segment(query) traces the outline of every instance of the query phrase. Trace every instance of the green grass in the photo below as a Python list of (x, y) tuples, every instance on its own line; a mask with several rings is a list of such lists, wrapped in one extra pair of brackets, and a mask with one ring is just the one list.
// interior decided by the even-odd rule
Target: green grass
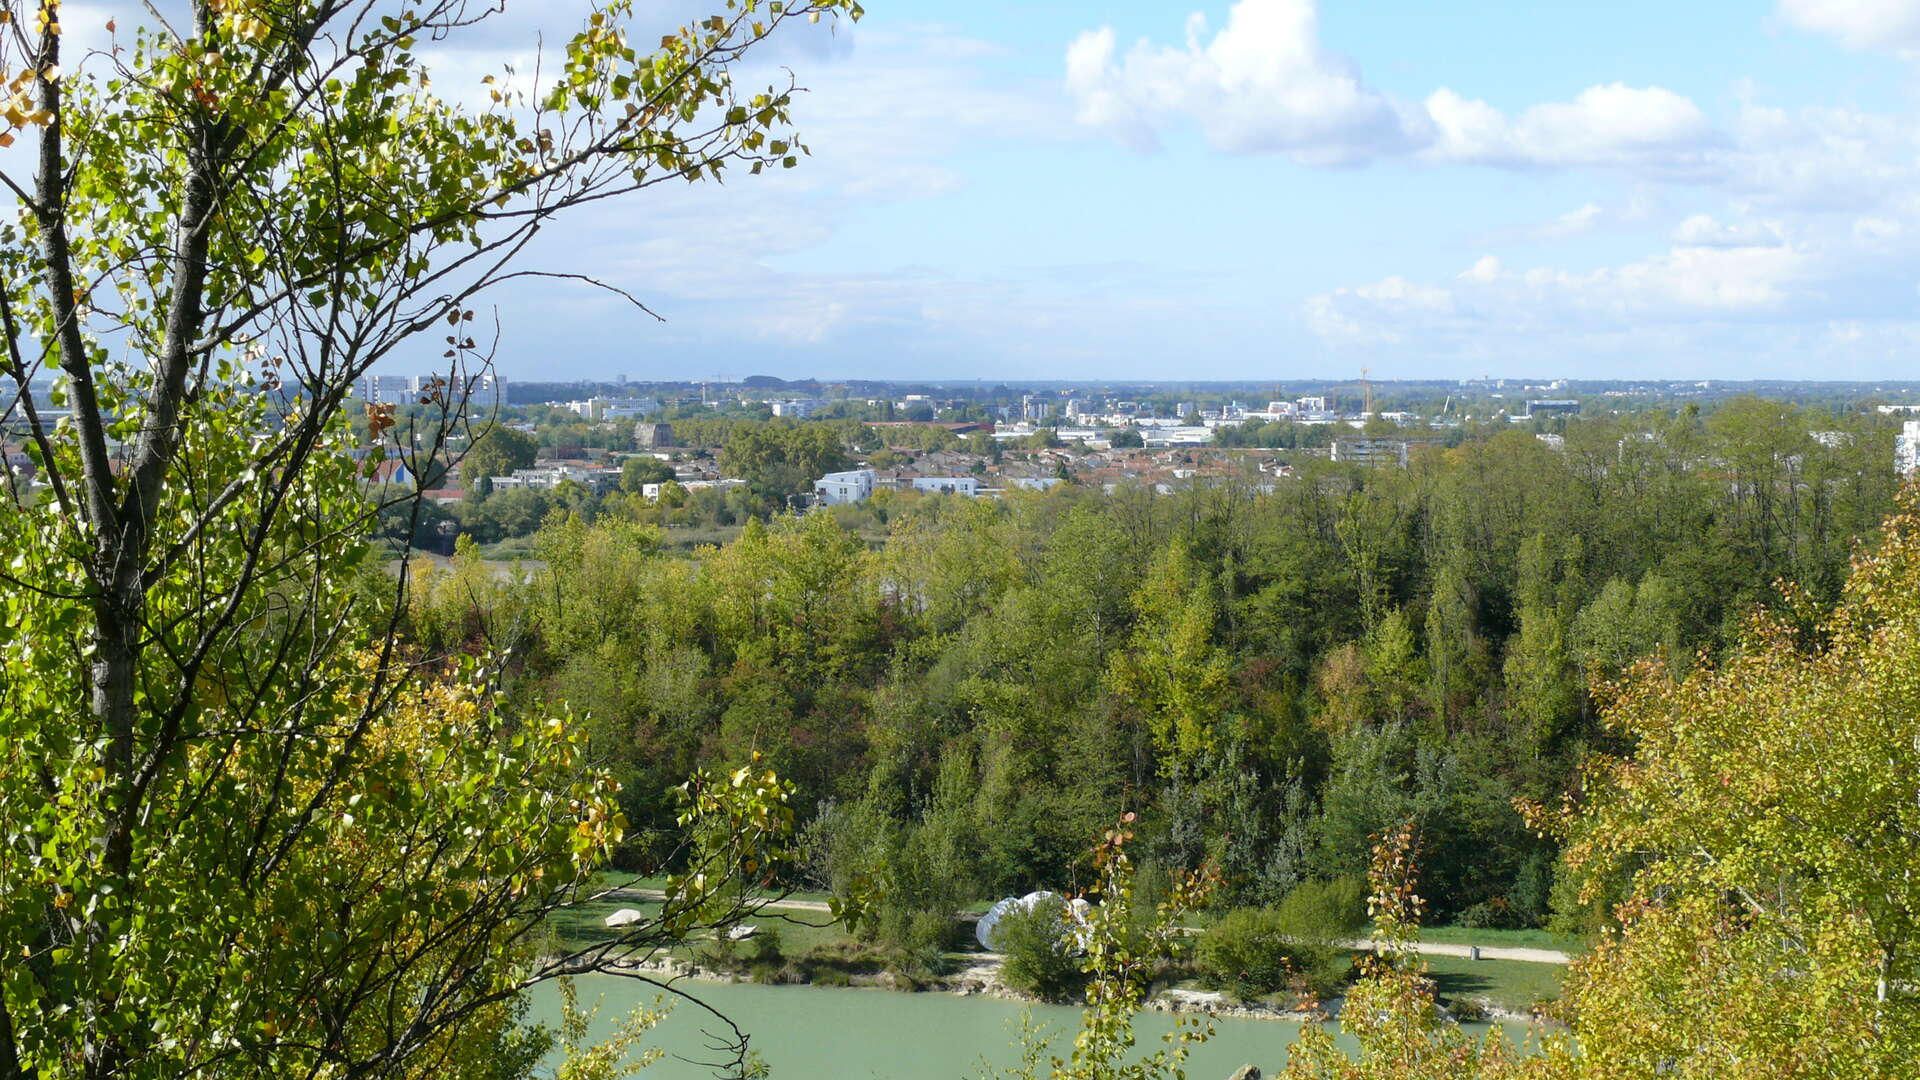
[(1576, 939), (1557, 935), (1545, 930), (1532, 929), (1522, 930), (1481, 929), (1452, 926), (1422, 927), (1420, 941), (1441, 944), (1476, 945), (1515, 948), (1533, 948), (1575, 953), (1583, 950), (1583, 943)]
[(695, 548), (705, 545), (724, 546), (736, 539), (744, 530), (743, 526), (688, 525), (662, 528), (662, 547), (666, 550), (689, 555)]
[(533, 536), (508, 538), (496, 542), (479, 546), (479, 553), (484, 561), (510, 563), (517, 560), (533, 560), (536, 555), (533, 545)]
[[(593, 873), (588, 886), (591, 892), (617, 887), (640, 889), (665, 890), (669, 878), (665, 874), (641, 875), (614, 870), (600, 870)], [(767, 894), (781, 899), (825, 903), (831, 898), (825, 893), (802, 891), (783, 892)]]
[(1483, 998), (1504, 1009), (1525, 1014), (1535, 1002), (1558, 1000), (1566, 968), (1562, 965), (1493, 960), (1474, 961), (1465, 958), (1428, 956), (1423, 958), (1435, 983), (1437, 997), (1444, 1003), (1459, 997)]
[[(554, 912), (547, 922), (561, 948), (576, 949), (615, 938), (619, 931), (605, 927), (604, 919), (622, 908), (631, 908), (650, 918), (656, 915), (661, 906), (656, 901), (610, 897), (599, 900), (584, 902)], [(841, 926), (825, 925), (831, 917), (823, 912), (779, 910), (743, 920), (743, 924), (778, 930), (784, 953), (796, 956), (822, 946), (839, 946), (852, 940)], [(632, 876), (610, 871), (596, 873), (592, 887), (596, 890), (632, 883), (638, 888), (662, 888), (665, 878), (645, 879), (635, 882)], [(684, 960), (702, 945), (696, 941), (670, 950), (671, 955)]]

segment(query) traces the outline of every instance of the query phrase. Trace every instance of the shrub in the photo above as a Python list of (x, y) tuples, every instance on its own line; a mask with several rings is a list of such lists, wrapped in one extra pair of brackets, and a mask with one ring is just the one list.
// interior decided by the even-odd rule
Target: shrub
[(1204, 980), (1247, 1000), (1290, 987), (1302, 992), (1327, 993), (1343, 983), (1352, 966), (1346, 942), (1366, 924), (1365, 884), (1355, 877), (1309, 882), (1299, 885), (1273, 909), (1235, 909), (1201, 937), (1194, 956)]
[(889, 955), (888, 969), (897, 975), (921, 982), (945, 973), (948, 965), (946, 954), (955, 936), (956, 926), (950, 915), (940, 912), (923, 910), (904, 913), (897, 918), (897, 925), (890, 931), (883, 931), (879, 937)]
[(1243, 908), (1232, 911), (1202, 935), (1195, 949), (1195, 960), (1207, 985), (1225, 989), (1244, 1000), (1253, 999), (1286, 986), (1297, 969), (1293, 944), (1283, 932), (1279, 914), (1275, 909)]
[(1029, 910), (1016, 908), (1003, 915), (993, 929), (993, 943), (1005, 957), (1001, 971), (1001, 980), (1011, 988), (1049, 1000), (1061, 1000), (1077, 993), (1083, 981), (1080, 959), (1071, 950), (1067, 936), (1067, 917), (1064, 902), (1054, 896), (1042, 901)]
[(1328, 942), (1344, 941), (1360, 933), (1368, 923), (1366, 882), (1357, 876), (1323, 881), (1307, 881), (1294, 888), (1276, 908), (1285, 934), (1302, 940)]
[(1459, 926), (1474, 929), (1522, 929), (1527, 927), (1529, 921), (1518, 914), (1504, 898), (1498, 897), (1473, 904), (1459, 912), (1455, 920)]

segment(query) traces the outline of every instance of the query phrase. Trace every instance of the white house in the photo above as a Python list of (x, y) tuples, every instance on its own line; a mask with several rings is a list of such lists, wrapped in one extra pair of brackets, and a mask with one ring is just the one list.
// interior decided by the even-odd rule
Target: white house
[(913, 489), (921, 492), (947, 494), (956, 494), (968, 497), (977, 496), (980, 486), (979, 481), (972, 476), (967, 477), (917, 477), (910, 480)]
[(873, 469), (862, 469), (827, 474), (815, 482), (816, 503), (823, 505), (849, 504), (864, 501), (870, 497), (874, 489), (875, 473)]

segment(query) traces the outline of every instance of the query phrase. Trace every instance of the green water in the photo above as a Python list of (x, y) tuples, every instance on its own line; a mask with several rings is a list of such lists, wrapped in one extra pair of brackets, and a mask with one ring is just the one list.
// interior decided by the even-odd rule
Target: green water
[[(684, 988), (725, 1013), (750, 1036), (750, 1044), (771, 1067), (772, 1080), (960, 1080), (983, 1075), (982, 1060), (1000, 1067), (1018, 1063), (1013, 1047), (1024, 1006), (991, 998), (865, 989), (760, 986), (751, 984), (681, 983)], [(1196, 1049), (1186, 1066), (1190, 1080), (1223, 1080), (1243, 1064), (1256, 1064), (1269, 1076), (1286, 1061), (1286, 1045), (1297, 1036), (1299, 1025), (1289, 1021), (1222, 1019), (1212, 1040)], [(677, 1058), (713, 1061), (704, 1029), (725, 1032), (724, 1026), (694, 1005), (682, 1001), (652, 1034), (647, 1044), (665, 1049), (669, 1055), (639, 1075), (645, 1080), (697, 1080), (715, 1075), (713, 1070)], [(591, 976), (578, 981), (582, 1006), (603, 1001), (595, 1030), (602, 1031), (637, 1004), (651, 1003), (660, 991), (646, 984), (614, 976)], [(1078, 1028), (1079, 1009), (1035, 1006), (1034, 1020), (1051, 1026), (1063, 1053)], [(1145, 1013), (1136, 1026), (1143, 1047), (1151, 1050), (1171, 1027), (1171, 1017)], [(551, 985), (536, 990), (531, 1018), (551, 1024), (558, 1016), (558, 993)]]

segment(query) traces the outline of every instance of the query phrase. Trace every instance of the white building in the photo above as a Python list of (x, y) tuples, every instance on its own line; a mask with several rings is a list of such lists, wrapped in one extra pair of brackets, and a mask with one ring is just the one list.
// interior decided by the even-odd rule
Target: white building
[(619, 474), (607, 469), (590, 469), (575, 465), (558, 464), (528, 469), (518, 469), (510, 476), (497, 476), (489, 478), (495, 491), (516, 488), (551, 490), (569, 481), (595, 491), (607, 490), (617, 482)]
[(1920, 421), (1906, 421), (1896, 441), (1896, 467), (1901, 476), (1910, 477), (1920, 471)]
[(979, 481), (973, 477), (913, 477), (910, 482), (913, 490), (926, 493), (947, 494), (956, 494), (968, 497), (977, 496), (980, 486)]
[(1406, 440), (1361, 438), (1336, 440), (1333, 445), (1331, 457), (1333, 461), (1356, 463), (1370, 467), (1391, 466), (1407, 466), (1409, 459), (1409, 444)]
[(817, 503), (821, 505), (849, 504), (864, 501), (870, 497), (874, 488), (875, 472), (869, 468), (827, 474), (816, 481), (814, 492)]
[(563, 407), (586, 419), (595, 421), (638, 418), (660, 410), (661, 403), (655, 398), (622, 398), (595, 397), (580, 401), (569, 402)]
[(1213, 437), (1213, 428), (1206, 426), (1161, 426), (1149, 428), (1143, 426), (1141, 430), (1144, 446), (1160, 448), (1175, 446), (1201, 446), (1211, 444)]
[[(442, 373), (422, 375), (364, 375), (356, 383), (356, 393), (366, 403), (402, 405), (418, 403), (422, 397), (437, 391), (444, 394), (448, 383), (448, 374)], [(506, 379), (488, 372), (464, 376), (461, 380), (463, 387), (454, 387), (456, 393), (463, 389), (470, 404), (488, 406), (506, 403)]]
[(787, 399), (768, 402), (774, 416), (804, 419), (810, 417), (825, 406), (825, 402), (813, 399)]

